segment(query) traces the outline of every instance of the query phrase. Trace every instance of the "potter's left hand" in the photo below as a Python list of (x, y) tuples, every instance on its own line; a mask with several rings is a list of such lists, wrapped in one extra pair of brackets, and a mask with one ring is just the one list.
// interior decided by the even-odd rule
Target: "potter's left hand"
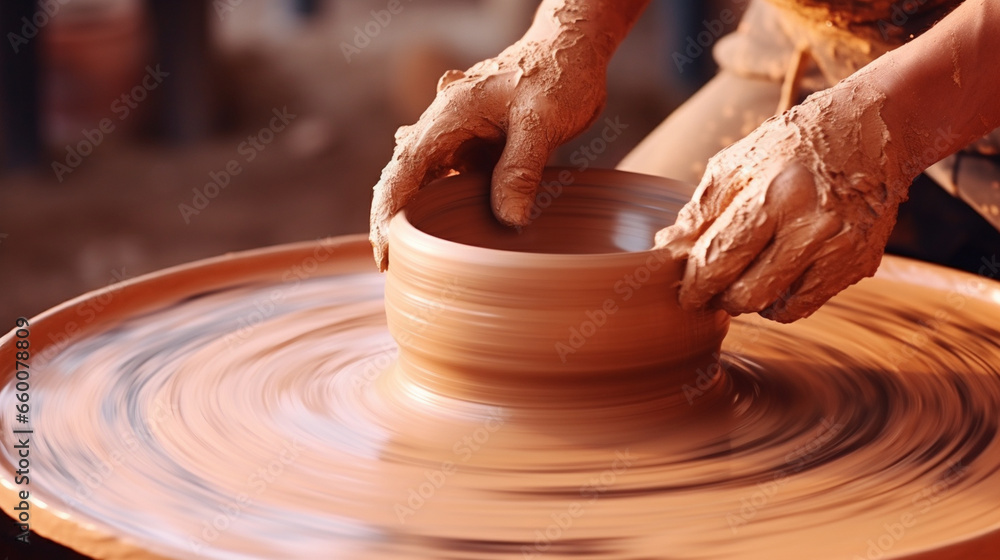
[(682, 209), (675, 224), (657, 233), (656, 247), (665, 247), (687, 261), (680, 292), (680, 304), (688, 309), (711, 305), (735, 314), (754, 312), (784, 323), (808, 316), (835, 294), (864, 277), (875, 274), (900, 204), (914, 175), (900, 167), (887, 144), (890, 137), (881, 115), (884, 96), (860, 83), (845, 82), (808, 98), (803, 104), (765, 122), (751, 134), (713, 157), (691, 201)]

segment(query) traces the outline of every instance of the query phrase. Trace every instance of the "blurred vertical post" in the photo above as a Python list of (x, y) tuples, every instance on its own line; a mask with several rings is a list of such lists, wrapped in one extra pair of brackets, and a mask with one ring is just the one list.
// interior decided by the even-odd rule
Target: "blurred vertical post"
[(210, 116), (211, 90), (209, 76), (211, 49), (209, 42), (208, 16), (211, 4), (206, 0), (148, 0), (155, 33), (155, 64), (160, 63), (164, 71), (170, 73), (170, 77), (162, 83), (164, 89), (160, 114), (159, 131), (167, 140), (177, 143), (188, 143), (204, 137), (209, 133), (212, 124)]
[(22, 28), (33, 30), (36, 34), (42, 32), (31, 21), (40, 8), (35, 0), (1, 0), (0, 5), (0, 27), (3, 31), (4, 45), (0, 46), (0, 134), (0, 165), (10, 168), (33, 165), (40, 161), (41, 149), (41, 103), (39, 42), (35, 36), (27, 37)]
[[(684, 52), (687, 37), (698, 32), (703, 22), (720, 2), (696, 2), (692, 0), (677, 1), (673, 0), (660, 0), (655, 7), (659, 9), (659, 15), (665, 19), (666, 27), (670, 30), (667, 34), (666, 52)], [(675, 85), (684, 97), (692, 95), (712, 77), (717, 70), (710, 52), (708, 56), (700, 57), (691, 66), (691, 72), (678, 73), (671, 58), (665, 59), (670, 63), (669, 72), (673, 77)]]
[(295, 7), (298, 13), (306, 17), (310, 17), (316, 14), (319, 6), (317, 0), (295, 0)]

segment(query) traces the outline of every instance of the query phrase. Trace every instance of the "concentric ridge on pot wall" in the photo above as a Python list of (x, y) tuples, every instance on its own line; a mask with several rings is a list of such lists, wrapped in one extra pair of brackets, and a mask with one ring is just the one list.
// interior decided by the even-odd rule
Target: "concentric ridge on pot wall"
[[(479, 402), (545, 408), (611, 406), (643, 400), (675, 403), (682, 400), (681, 386), (693, 383), (696, 375), (711, 368), (729, 324), (725, 312), (681, 310), (676, 301), (682, 265), (664, 251), (650, 249), (655, 232), (671, 223), (685, 200), (670, 180), (622, 172), (594, 170), (574, 173), (572, 183), (564, 186), (530, 225), (518, 230), (500, 225), (490, 213), (487, 177), (472, 175), (451, 176), (431, 184), (390, 223), (390, 261), (386, 281), (386, 310), (389, 327), (400, 348), (398, 375), (431, 392)], [(544, 181), (553, 181), (561, 170), (549, 169)]]

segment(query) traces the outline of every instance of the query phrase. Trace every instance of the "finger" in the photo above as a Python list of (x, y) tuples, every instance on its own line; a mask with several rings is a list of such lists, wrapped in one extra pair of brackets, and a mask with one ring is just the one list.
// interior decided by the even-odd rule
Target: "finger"
[(719, 306), (734, 315), (742, 313), (758, 312), (771, 305), (799, 278), (815, 259), (820, 249), (842, 229), (842, 222), (837, 215), (823, 210), (811, 173), (801, 166), (794, 166), (775, 177), (769, 186), (764, 211), (777, 214), (774, 237), (749, 266), (719, 297)]
[(724, 167), (719, 162), (727, 160), (715, 156), (709, 163), (704, 176), (692, 196), (692, 201), (685, 205), (679, 213), (675, 224), (689, 231), (696, 237), (704, 233), (717, 218), (721, 216), (746, 187), (749, 181), (745, 171), (742, 167)]
[(445, 72), (439, 79), (437, 86), (437, 92), (440, 92), (453, 82), (466, 78), (466, 73), (460, 70), (453, 69)]
[(382, 171), (380, 179), (374, 188), (370, 219), (370, 238), (376, 262), (383, 272), (388, 265), (388, 224), (393, 215), (409, 202), (422, 186), (435, 179), (444, 176), (456, 166), (455, 155), (462, 144), (477, 136), (495, 140), (499, 138), (500, 132), (480, 118), (466, 121), (458, 115), (469, 114), (469, 108), (459, 112), (446, 101), (441, 103), (439, 97), (424, 114), (416, 124), (399, 128), (396, 134), (396, 145), (392, 158)]
[(682, 252), (686, 254), (693, 242), (707, 226), (705, 222), (715, 218), (706, 220), (707, 213), (705, 209), (707, 196), (706, 191), (714, 185), (714, 179), (708, 170), (690, 199), (680, 210), (673, 224), (657, 232), (655, 236), (654, 248), (664, 248), (675, 249), (677, 245), (686, 244), (687, 245)]
[(674, 224), (657, 232), (653, 248), (665, 248), (677, 259), (686, 259), (697, 240), (726, 209), (743, 188), (742, 182), (733, 180), (737, 178), (733, 173), (720, 173), (717, 161), (714, 157), (709, 163), (705, 173), (690, 200), (679, 212)]
[(719, 307), (734, 315), (761, 311), (776, 302), (811, 265), (817, 252), (841, 227), (840, 219), (828, 214), (797, 217), (792, 223), (779, 225), (772, 241), (753, 262), (719, 297)]
[(842, 290), (843, 286), (835, 287), (829, 283), (829, 274), (825, 267), (814, 265), (806, 270), (802, 276), (796, 283), (799, 287), (788, 296), (779, 299), (759, 313), (765, 317), (781, 323), (790, 323), (809, 316), (816, 311), (831, 298)]
[(785, 324), (811, 315), (831, 298), (847, 287), (855, 283), (866, 276), (870, 276), (873, 272), (855, 266), (854, 258), (843, 258), (858, 251), (843, 232), (824, 244), (814, 261), (792, 285), (789, 296), (778, 299), (760, 313), (763, 316)]
[(775, 218), (763, 209), (765, 198), (762, 193), (745, 191), (740, 193), (727, 208), (694, 243), (689, 254), (679, 295), (681, 306), (686, 309), (694, 309), (702, 307), (739, 277), (752, 261), (771, 240), (775, 227)]
[(538, 114), (531, 109), (512, 118), (504, 150), (492, 174), (492, 206), (495, 216), (502, 222), (508, 225), (515, 226), (528, 224), (537, 189), (541, 179), (542, 173), (552, 148)]

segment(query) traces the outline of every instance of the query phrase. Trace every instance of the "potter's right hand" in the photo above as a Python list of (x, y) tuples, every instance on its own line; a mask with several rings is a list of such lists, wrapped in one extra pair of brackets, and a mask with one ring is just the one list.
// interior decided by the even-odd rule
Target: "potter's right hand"
[[(492, 207), (496, 218), (509, 225), (525, 225), (543, 169), (552, 150), (589, 126), (602, 110), (605, 99), (605, 75), (609, 54), (598, 49), (582, 34), (565, 32), (534, 40), (530, 35), (509, 47), (495, 58), (483, 61), (464, 72), (451, 70), (439, 80), (437, 97), (415, 124), (398, 128), (394, 153), (375, 187), (370, 219), (370, 238), (377, 263), (384, 272), (388, 263), (388, 222), (427, 182), (452, 173), (494, 162), (496, 153), (503, 149), (492, 175)], [(494, 147), (493, 161), (481, 162), (489, 147)]]
[(882, 118), (885, 96), (862, 79), (845, 81), (813, 96), (784, 114), (766, 121), (755, 131), (710, 159), (703, 179), (690, 202), (680, 211), (676, 224), (658, 232), (655, 243), (687, 261), (679, 295), (683, 308), (718, 307), (734, 315), (755, 312), (780, 322), (790, 322), (811, 314), (836, 293), (864, 277), (875, 274), (895, 219), (897, 208), (918, 168), (900, 164), (908, 147), (896, 141)]

